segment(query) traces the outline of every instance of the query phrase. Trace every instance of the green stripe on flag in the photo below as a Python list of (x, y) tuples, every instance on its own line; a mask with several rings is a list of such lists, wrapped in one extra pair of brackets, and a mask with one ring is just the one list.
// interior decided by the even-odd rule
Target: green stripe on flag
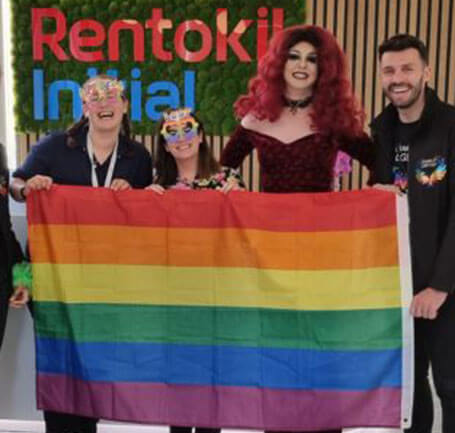
[(214, 307), (145, 306), (118, 304), (65, 304), (53, 302), (39, 302), (36, 306), (36, 330), (39, 337), (50, 338), (71, 339), (77, 342), (146, 342), (212, 345), (248, 346), (321, 349), (319, 350), (367, 350), (388, 349), (401, 347), (401, 309), (354, 310), (344, 311), (297, 311), (293, 310)]

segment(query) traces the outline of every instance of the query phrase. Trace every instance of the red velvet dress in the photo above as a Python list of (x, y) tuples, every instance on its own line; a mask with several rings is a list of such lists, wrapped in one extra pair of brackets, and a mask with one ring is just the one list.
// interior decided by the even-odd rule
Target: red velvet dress
[(316, 133), (303, 137), (289, 143), (285, 143), (274, 137), (255, 131), (247, 129), (239, 125), (231, 137), (224, 150), (220, 160), (222, 165), (234, 168), (239, 167), (246, 156), (256, 147), (261, 168), (261, 187), (264, 192), (284, 193), (299, 192), (327, 192), (332, 190), (334, 165), (338, 151), (343, 151), (369, 168), (373, 164), (374, 154), (370, 139), (366, 134), (356, 139), (346, 140), (338, 140)]

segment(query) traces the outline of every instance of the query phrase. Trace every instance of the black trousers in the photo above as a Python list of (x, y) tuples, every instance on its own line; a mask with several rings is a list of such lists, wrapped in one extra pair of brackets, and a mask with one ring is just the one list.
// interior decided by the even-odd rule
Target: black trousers
[(9, 303), (9, 294), (6, 287), (6, 281), (2, 281), (2, 271), (0, 268), (0, 348), (1, 348), (4, 335), (5, 331), (8, 311)]
[(435, 320), (415, 319), (415, 385), (414, 402), (411, 428), (405, 431), (409, 433), (431, 433), (433, 422), (433, 405), (431, 391), (429, 383), (429, 367), (431, 367), (436, 392), (441, 401), (443, 424), (442, 433), (455, 433), (455, 295), (450, 295), (439, 311), (438, 316)]
[[(192, 433), (192, 427), (171, 426), (170, 427), (170, 433)], [(209, 428), (195, 427), (195, 433), (220, 433), (221, 430), (217, 428)]]
[(63, 413), (48, 411), (44, 411), (44, 417), (46, 428), (46, 433), (96, 433), (98, 419)]

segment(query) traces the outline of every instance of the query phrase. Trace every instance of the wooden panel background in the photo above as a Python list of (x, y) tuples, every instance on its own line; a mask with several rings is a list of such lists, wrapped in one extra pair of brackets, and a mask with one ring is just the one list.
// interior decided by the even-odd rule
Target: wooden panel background
[[(334, 34), (348, 57), (352, 81), (355, 92), (365, 108), (368, 122), (383, 109), (386, 102), (381, 89), (378, 77), (377, 47), (384, 39), (398, 33), (411, 33), (422, 39), (427, 45), (430, 55), (430, 63), (433, 73), (430, 85), (434, 88), (442, 99), (452, 104), (455, 102), (455, 28), (455, 0), (306, 0), (307, 10), (306, 23), (319, 25), (328, 29)], [(259, 166), (256, 154), (246, 159), (240, 170), (250, 190), (259, 190)], [(365, 184), (368, 175), (367, 170), (354, 162), (352, 173), (342, 178), (340, 188), (344, 190), (361, 188)], [(22, 161), (30, 150), (30, 146), (38, 140), (41, 133), (18, 135), (18, 161)], [(216, 157), (218, 158), (228, 137), (208, 137), (210, 145)], [(154, 152), (154, 137), (139, 136), (135, 137)]]

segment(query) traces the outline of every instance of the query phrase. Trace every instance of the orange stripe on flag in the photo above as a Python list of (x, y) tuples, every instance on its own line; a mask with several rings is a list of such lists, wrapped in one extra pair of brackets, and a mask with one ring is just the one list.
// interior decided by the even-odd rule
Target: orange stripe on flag
[[(190, 267), (249, 267), (265, 269), (305, 269), (309, 270), (336, 269), (362, 269), (376, 267), (384, 267), (397, 265), (398, 261), (396, 230), (394, 226), (376, 229), (348, 231), (309, 233), (305, 232), (272, 232), (250, 229), (192, 229), (81, 225), (31, 225), (30, 230), (30, 238), (34, 247), (32, 251), (34, 263), (88, 264), (163, 265)], [(389, 248), (382, 247), (389, 244)]]

